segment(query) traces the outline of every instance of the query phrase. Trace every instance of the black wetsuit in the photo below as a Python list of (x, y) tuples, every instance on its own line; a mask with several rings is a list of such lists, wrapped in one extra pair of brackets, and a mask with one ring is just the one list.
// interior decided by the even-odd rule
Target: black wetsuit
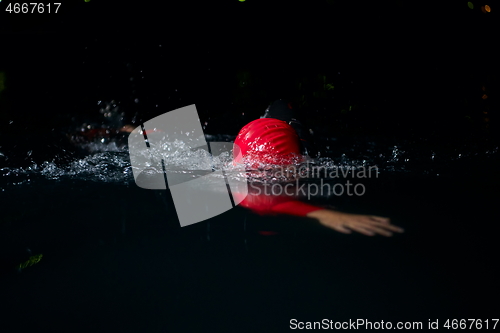
[(297, 118), (296, 112), (286, 100), (278, 99), (271, 104), (266, 111), (262, 118), (273, 118), (285, 121), (294, 128), (300, 140), (301, 149), (302, 155), (307, 155), (312, 157), (316, 157), (317, 152), (314, 148), (311, 135), (309, 131)]

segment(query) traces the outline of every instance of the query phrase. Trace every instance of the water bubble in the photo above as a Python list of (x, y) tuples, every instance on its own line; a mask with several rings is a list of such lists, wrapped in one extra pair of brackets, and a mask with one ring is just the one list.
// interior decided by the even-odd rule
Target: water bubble
[(134, 101), (135, 103), (139, 103), (139, 99), (137, 98), (135, 98)]

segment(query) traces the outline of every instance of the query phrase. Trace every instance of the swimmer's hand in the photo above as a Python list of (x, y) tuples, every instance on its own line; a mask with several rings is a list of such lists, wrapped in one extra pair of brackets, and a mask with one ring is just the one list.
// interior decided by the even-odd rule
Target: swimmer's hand
[(131, 133), (134, 129), (135, 128), (131, 125), (126, 125), (119, 129), (120, 132), (124, 132)]
[(405, 231), (402, 228), (392, 225), (389, 218), (367, 215), (353, 214), (340, 212), (327, 209), (323, 209), (314, 211), (307, 214), (308, 217), (317, 219), (323, 225), (342, 233), (349, 234), (355, 231), (368, 236), (372, 236), (379, 234), (388, 237), (392, 236), (394, 232), (401, 233)]

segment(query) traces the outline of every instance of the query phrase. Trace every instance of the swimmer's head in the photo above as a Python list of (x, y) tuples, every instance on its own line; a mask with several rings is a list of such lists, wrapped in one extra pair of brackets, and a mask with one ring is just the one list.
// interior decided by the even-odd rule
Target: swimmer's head
[(271, 104), (269, 106), (262, 117), (265, 118), (273, 118), (281, 120), (288, 122), (295, 118), (296, 118), (295, 110), (293, 109), (291, 104), (287, 101), (282, 99), (278, 99)]
[(235, 140), (233, 154), (234, 162), (239, 163), (245, 163), (252, 168), (257, 168), (269, 165), (284, 165), (295, 164), (301, 161), (300, 146), (298, 137), (294, 129), (284, 121), (271, 118), (260, 118), (249, 123), (241, 129)]

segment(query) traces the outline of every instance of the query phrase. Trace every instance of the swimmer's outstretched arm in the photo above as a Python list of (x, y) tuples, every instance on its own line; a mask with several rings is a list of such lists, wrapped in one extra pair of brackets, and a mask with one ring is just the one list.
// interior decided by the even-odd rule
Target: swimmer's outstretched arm
[(342, 233), (349, 234), (355, 231), (368, 236), (374, 236), (375, 234), (379, 234), (388, 237), (392, 236), (394, 232), (401, 233), (405, 231), (402, 228), (392, 225), (389, 218), (367, 215), (353, 214), (340, 212), (327, 209), (321, 209), (310, 212), (305, 216), (317, 219), (323, 225)]

